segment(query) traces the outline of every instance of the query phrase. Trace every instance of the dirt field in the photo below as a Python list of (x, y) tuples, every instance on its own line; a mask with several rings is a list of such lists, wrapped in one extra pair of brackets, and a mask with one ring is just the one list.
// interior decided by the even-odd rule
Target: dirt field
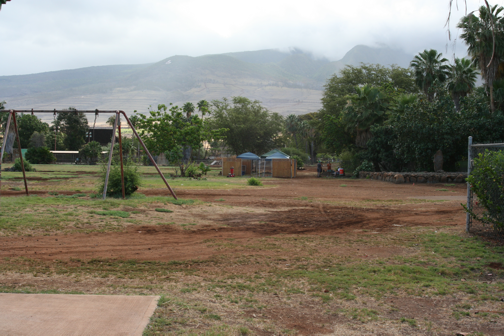
[[(175, 189), (182, 200), (196, 200), (193, 204), (160, 203), (159, 200), (126, 206), (116, 202), (115, 209), (130, 213), (129, 221), (116, 219), (114, 230), (94, 231), (96, 217), (89, 218), (81, 203), (75, 205), (72, 211), (81, 211), (89, 231), (76, 232), (75, 219), (68, 219), (73, 231), (65, 231), (65, 227), (54, 231), (24, 231), (0, 236), (0, 289), (5, 292), (71, 292), (101, 294), (163, 294), (154, 318), (144, 334), (266, 335), (454, 335), (458, 332), (476, 335), (503, 335), (504, 294), (503, 247), (464, 234), (465, 214), (460, 204), (464, 202), (465, 185), (419, 184), (396, 184), (367, 180), (314, 178), (314, 171), (304, 171), (296, 179), (263, 179), (264, 187), (245, 187), (225, 189)], [(166, 189), (159, 188), (143, 188), (138, 191), (149, 197), (169, 195)], [(36, 190), (35, 194), (45, 197), (53, 182), (41, 181), (49, 188)], [(20, 191), (6, 190), (1, 195), (20, 195)], [(62, 190), (59, 195), (76, 193)], [(61, 205), (67, 212), (69, 205)]]

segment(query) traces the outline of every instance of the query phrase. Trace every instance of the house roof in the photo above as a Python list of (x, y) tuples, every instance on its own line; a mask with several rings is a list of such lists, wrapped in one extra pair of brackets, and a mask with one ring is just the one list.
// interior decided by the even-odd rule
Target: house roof
[(241, 154), (236, 157), (238, 158), (248, 160), (260, 160), (260, 157), (255, 154), (250, 152), (246, 152), (246, 153)]

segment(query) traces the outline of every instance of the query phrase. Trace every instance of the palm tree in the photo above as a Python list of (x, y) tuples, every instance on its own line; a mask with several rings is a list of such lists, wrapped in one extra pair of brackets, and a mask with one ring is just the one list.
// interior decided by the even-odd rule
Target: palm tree
[(300, 120), (299, 119), (296, 115), (292, 114), (285, 119), (285, 123), (286, 131), (294, 137), (296, 148), (298, 148), (297, 136), (299, 129)]
[(350, 100), (345, 108), (343, 119), (347, 131), (356, 131), (356, 145), (359, 147), (365, 148), (367, 142), (372, 136), (370, 129), (373, 124), (383, 122), (385, 117), (385, 113), (389, 105), (385, 94), (378, 89), (369, 85), (355, 88), (357, 93), (354, 95), (350, 96)]
[(443, 83), (446, 79), (450, 68), (445, 63), (449, 61), (445, 58), (442, 58), (442, 54), (433, 49), (429, 50), (425, 50), (414, 57), (410, 64), (413, 68), (415, 73), (416, 81), (417, 86), (426, 94), (429, 101), (433, 100), (433, 94), (430, 89), (435, 79)]
[(186, 112), (186, 115), (188, 119), (190, 119), (192, 115), (192, 114), (195, 110), (195, 107), (193, 103), (189, 102), (188, 102), (183, 105), (183, 111)]
[(206, 114), (210, 114), (209, 103), (205, 100), (200, 100), (197, 104), (198, 109), (202, 115), (202, 119), (204, 119), (204, 117)]
[(472, 13), (462, 18), (457, 26), (463, 30), (461, 37), (468, 46), (468, 52), (475, 64), (479, 67), (486, 86), (490, 92), (490, 98), (491, 110), (495, 111), (493, 92), (493, 82), (497, 78), (500, 64), (504, 59), (504, 18), (500, 14), (504, 8), (496, 5), (489, 9), (485, 6), (480, 7), (478, 17)]
[(466, 96), (474, 89), (477, 77), (477, 71), (474, 66), (472, 62), (468, 59), (462, 58), (463, 59), (455, 58), (455, 64), (450, 66), (450, 72), (447, 87), (454, 101), (457, 111), (460, 111), (460, 98)]

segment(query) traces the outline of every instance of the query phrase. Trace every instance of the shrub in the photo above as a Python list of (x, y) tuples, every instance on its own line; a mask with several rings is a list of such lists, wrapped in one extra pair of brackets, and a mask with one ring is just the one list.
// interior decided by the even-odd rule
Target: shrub
[(199, 174), (198, 173), (199, 168), (193, 164), (192, 163), (188, 165), (185, 170), (185, 177), (194, 177)]
[(261, 186), (263, 185), (261, 181), (253, 177), (247, 180), (247, 184), (251, 186)]
[(202, 174), (206, 175), (208, 171), (209, 172), (211, 170), (209, 166), (205, 165), (202, 161), (197, 169), (201, 170)]
[(354, 169), (353, 176), (355, 177), (359, 177), (359, 172), (362, 171), (374, 171), (374, 168), (372, 163), (366, 160), (364, 160), (358, 167)]
[[(141, 183), (141, 175), (138, 170), (137, 166), (133, 165), (131, 161), (126, 161), (124, 165), (124, 173), (125, 195), (130, 196), (137, 190)], [(122, 196), (122, 191), (121, 172), (119, 163), (114, 163), (111, 167), (108, 184), (107, 191), (108, 196), (118, 197)], [(99, 194), (103, 192), (105, 181), (107, 165), (105, 163), (102, 167), (102, 172), (98, 189)]]
[(82, 160), (87, 161), (89, 165), (90, 164), (96, 163), (100, 155), (101, 151), (101, 146), (99, 142), (95, 141), (92, 141), (82, 147), (79, 151), (79, 155), (80, 155)]
[(302, 159), (297, 155), (294, 155), (291, 157), (292, 159), (297, 161), (297, 167), (299, 168), (304, 166), (304, 163)]
[[(472, 211), (468, 211), (473, 218), (477, 219), (485, 224), (493, 225), (495, 231), (502, 235), (504, 232), (504, 153), (501, 151), (495, 152), (491, 152), (487, 150), (474, 159), (474, 168), (467, 180), (471, 185), (474, 192), (478, 197), (479, 202), (486, 210), (480, 217)], [(467, 210), (466, 206), (463, 207)]]
[[(14, 165), (11, 169), (12, 171), (16, 171), (21, 172), (22, 170), (21, 162), (20, 158), (16, 158), (18, 159), (15, 159)], [(23, 160), (25, 172), (26, 171), (35, 171), (35, 169), (28, 160)]]
[(27, 150), (27, 151), (25, 155), (26, 160), (28, 160), (32, 163), (37, 164), (48, 164), (56, 161), (56, 158), (54, 156), (47, 147), (32, 147)]

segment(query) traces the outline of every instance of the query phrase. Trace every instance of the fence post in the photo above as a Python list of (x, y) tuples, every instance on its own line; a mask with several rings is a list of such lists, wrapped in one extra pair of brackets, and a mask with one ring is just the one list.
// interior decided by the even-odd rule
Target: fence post
[[(472, 156), (472, 143), (473, 139), (472, 136), (469, 136), (468, 141), (468, 167), (467, 174), (469, 178), (469, 176), (471, 172), (472, 165), (471, 163), (472, 159), (471, 154)], [(471, 197), (471, 187), (469, 182), (467, 182), (467, 210), (471, 210), (472, 206)], [(466, 214), (466, 232), (470, 232), (470, 223), (471, 219), (470, 214), (468, 211)]]

